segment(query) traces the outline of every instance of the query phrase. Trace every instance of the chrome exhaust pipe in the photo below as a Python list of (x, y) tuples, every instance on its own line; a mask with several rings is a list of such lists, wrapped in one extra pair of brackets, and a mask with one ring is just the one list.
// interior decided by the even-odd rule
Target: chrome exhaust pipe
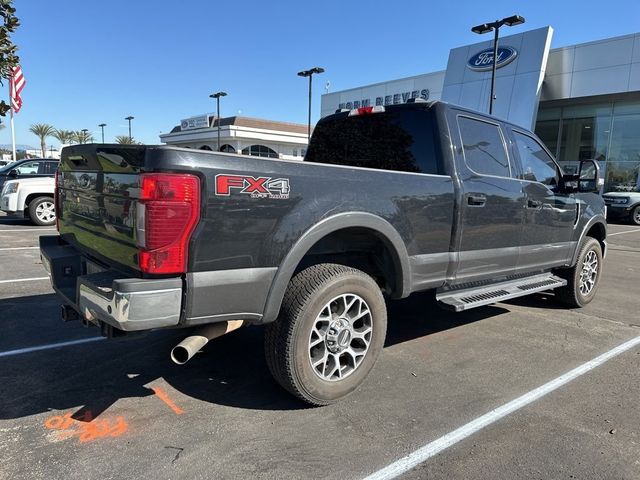
[(201, 349), (211, 340), (219, 337), (239, 328), (244, 324), (244, 320), (234, 320), (223, 322), (207, 325), (198, 330), (195, 334), (186, 338), (171, 350), (171, 358), (173, 362), (179, 365), (183, 365), (187, 362)]

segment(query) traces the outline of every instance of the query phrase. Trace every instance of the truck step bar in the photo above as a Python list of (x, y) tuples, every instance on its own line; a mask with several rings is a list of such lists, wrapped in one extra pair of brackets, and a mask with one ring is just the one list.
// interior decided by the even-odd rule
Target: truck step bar
[(453, 310), (457, 312), (506, 300), (527, 295), (536, 292), (550, 290), (567, 285), (567, 281), (550, 273), (545, 273), (518, 279), (477, 287), (458, 290), (449, 290), (436, 293), (436, 298), (445, 308)]

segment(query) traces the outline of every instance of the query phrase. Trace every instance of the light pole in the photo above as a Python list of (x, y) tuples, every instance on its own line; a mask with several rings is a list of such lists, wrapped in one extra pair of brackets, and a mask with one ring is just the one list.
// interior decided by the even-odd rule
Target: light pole
[(101, 129), (101, 134), (102, 142), (104, 145), (104, 127), (108, 124), (102, 123), (98, 125)]
[(210, 98), (216, 99), (217, 107), (217, 119), (218, 123), (217, 128), (217, 151), (220, 152), (220, 130), (221, 126), (220, 107), (220, 98), (228, 95), (225, 91), (220, 91), (213, 94), (209, 95)]
[(83, 129), (80, 131), (84, 134), (83, 139), (85, 142), (85, 144), (88, 139), (87, 136), (88, 138), (88, 131), (90, 130), (86, 129)]
[(297, 73), (298, 76), (303, 77), (309, 77), (308, 100), (308, 144), (310, 141), (310, 135), (311, 113), (312, 87), (312, 78), (313, 74), (319, 74), (325, 71), (322, 67), (315, 67), (308, 70), (301, 71)]
[(126, 118), (124, 119), (128, 121), (128, 123), (129, 139), (133, 140), (132, 139), (131, 125), (131, 121), (135, 118), (133, 116), (124, 117)]
[(478, 34), (482, 34), (494, 31), (493, 55), (492, 60), (492, 72), (491, 87), (489, 107), (489, 114), (492, 114), (493, 108), (493, 104), (495, 97), (494, 90), (495, 92), (496, 62), (498, 48), (499, 28), (504, 25), (511, 26), (519, 25), (525, 23), (525, 18), (517, 14), (494, 22), (481, 24), (471, 28), (471, 31)]

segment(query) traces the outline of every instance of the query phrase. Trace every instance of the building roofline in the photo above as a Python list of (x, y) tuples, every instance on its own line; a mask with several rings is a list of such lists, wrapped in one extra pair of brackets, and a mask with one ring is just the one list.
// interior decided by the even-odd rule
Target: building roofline
[(559, 47), (551, 48), (550, 51), (551, 52), (574, 48), (596, 44), (622, 40), (632, 38), (640, 37), (640, 32), (635, 32), (637, 33), (626, 34), (618, 36), (599, 39), (581, 43)]

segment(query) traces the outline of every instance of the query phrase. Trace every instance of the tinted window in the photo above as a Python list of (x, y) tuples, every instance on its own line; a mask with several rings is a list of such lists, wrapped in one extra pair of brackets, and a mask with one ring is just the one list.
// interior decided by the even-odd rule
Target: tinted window
[(44, 173), (47, 174), (55, 174), (56, 170), (57, 172), (58, 162), (46, 162), (45, 170)]
[(338, 115), (319, 122), (315, 129), (304, 161), (419, 173), (442, 174), (434, 142), (433, 113), (427, 110), (406, 108), (389, 109), (385, 112), (354, 116)]
[(530, 137), (516, 132), (514, 132), (517, 147), (521, 161), (523, 173), (521, 175), (521, 179), (539, 182), (549, 186), (554, 186), (558, 184), (558, 172), (555, 164), (551, 158), (537, 141)]
[(509, 163), (501, 133), (500, 128), (496, 125), (465, 117), (459, 117), (458, 122), (462, 139), (465, 161), (468, 167), (475, 172), (480, 174), (504, 177), (510, 177), (510, 172)]

